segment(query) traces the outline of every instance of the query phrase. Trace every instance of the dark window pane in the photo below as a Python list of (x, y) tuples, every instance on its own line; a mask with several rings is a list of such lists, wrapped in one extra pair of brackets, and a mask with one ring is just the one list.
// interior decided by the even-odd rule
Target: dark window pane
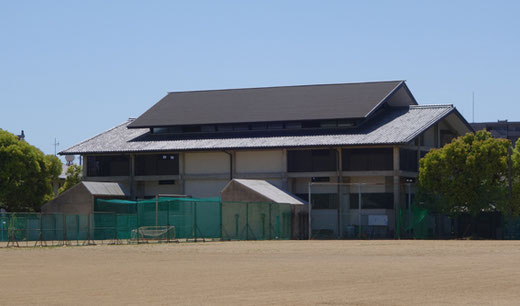
[(418, 161), (417, 152), (416, 150), (404, 149), (400, 149), (400, 169), (406, 171), (410, 171), (417, 172), (418, 170)]
[(302, 124), (302, 128), (320, 128), (321, 126), (321, 125), (320, 121), (303, 121)]
[(342, 149), (342, 169), (345, 171), (370, 171), (393, 170), (393, 148), (375, 148), (373, 149)]
[(129, 156), (87, 156), (87, 176), (129, 176)]
[[(312, 193), (311, 198), (312, 205), (312, 209), (338, 209), (338, 205), (339, 199), (338, 194), (320, 194)], [(305, 201), (308, 201), (308, 194), (296, 194), (296, 196)]]
[[(361, 209), (393, 209), (394, 204), (393, 193), (361, 193)], [(359, 205), (359, 193), (351, 193), (350, 196), (350, 209), (358, 209)]]
[(288, 172), (308, 172), (331, 171), (336, 171), (336, 162), (337, 162), (335, 150), (296, 150), (292, 151), (288, 151)]
[(156, 154), (152, 155), (137, 155), (135, 161), (136, 175), (175, 175), (179, 174), (179, 167), (178, 154)]

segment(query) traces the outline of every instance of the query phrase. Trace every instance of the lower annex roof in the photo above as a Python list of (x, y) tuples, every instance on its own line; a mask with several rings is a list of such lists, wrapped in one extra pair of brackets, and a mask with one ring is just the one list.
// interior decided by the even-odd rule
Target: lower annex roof
[(434, 124), (456, 110), (452, 105), (413, 105), (411, 106), (386, 110), (358, 128), (329, 131), (325, 133), (321, 131), (308, 132), (291, 135), (277, 133), (257, 135), (245, 133), (236, 133), (231, 135), (215, 134), (200, 134), (190, 138), (185, 135), (157, 135), (151, 134), (149, 128), (132, 129), (126, 128), (134, 119), (130, 120), (58, 153), (62, 155), (99, 153), (117, 153), (208, 150), (278, 148), (324, 146), (373, 145), (396, 144), (407, 143)]

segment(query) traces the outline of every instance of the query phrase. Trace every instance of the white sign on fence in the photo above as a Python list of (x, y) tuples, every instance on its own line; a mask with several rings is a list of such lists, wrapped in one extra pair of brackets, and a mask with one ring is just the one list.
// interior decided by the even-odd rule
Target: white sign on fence
[(388, 226), (388, 216), (386, 215), (368, 215), (368, 225), (371, 226)]

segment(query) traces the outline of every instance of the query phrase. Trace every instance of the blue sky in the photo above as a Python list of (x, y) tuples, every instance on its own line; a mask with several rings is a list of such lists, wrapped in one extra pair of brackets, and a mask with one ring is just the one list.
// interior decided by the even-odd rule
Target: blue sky
[(280, 1), (0, 1), (0, 128), (15, 133), (25, 130), (27, 141), (49, 154), (54, 152), (54, 137), (60, 142), (59, 151), (121, 123), (130, 117), (137, 117), (170, 91), (389, 80), (404, 79), (420, 104), (445, 103), (454, 104), (468, 120), (472, 120), (472, 92), (475, 92), (475, 121), (494, 121), (498, 119), (520, 120), (520, 100), (516, 92), (520, 84), (520, 1)]

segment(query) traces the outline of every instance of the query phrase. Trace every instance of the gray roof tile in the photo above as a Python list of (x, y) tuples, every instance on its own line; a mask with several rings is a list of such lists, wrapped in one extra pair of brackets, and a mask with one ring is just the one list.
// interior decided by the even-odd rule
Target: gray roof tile
[(149, 128), (133, 129), (126, 128), (134, 120), (132, 119), (109, 130), (61, 152), (59, 154), (76, 154), (99, 153), (171, 151), (229, 149), (266, 148), (319, 146), (335, 146), (393, 144), (406, 143), (455, 110), (452, 105), (427, 105), (421, 106), (413, 105), (408, 107), (389, 109), (374, 117), (357, 129), (338, 131), (332, 131), (326, 134), (319, 134), (307, 132), (309, 134), (278, 134), (272, 137), (266, 134), (236, 133), (231, 136), (220, 134), (206, 134), (196, 135), (190, 138), (185, 135), (178, 136), (172, 135), (166, 137), (150, 134)]

